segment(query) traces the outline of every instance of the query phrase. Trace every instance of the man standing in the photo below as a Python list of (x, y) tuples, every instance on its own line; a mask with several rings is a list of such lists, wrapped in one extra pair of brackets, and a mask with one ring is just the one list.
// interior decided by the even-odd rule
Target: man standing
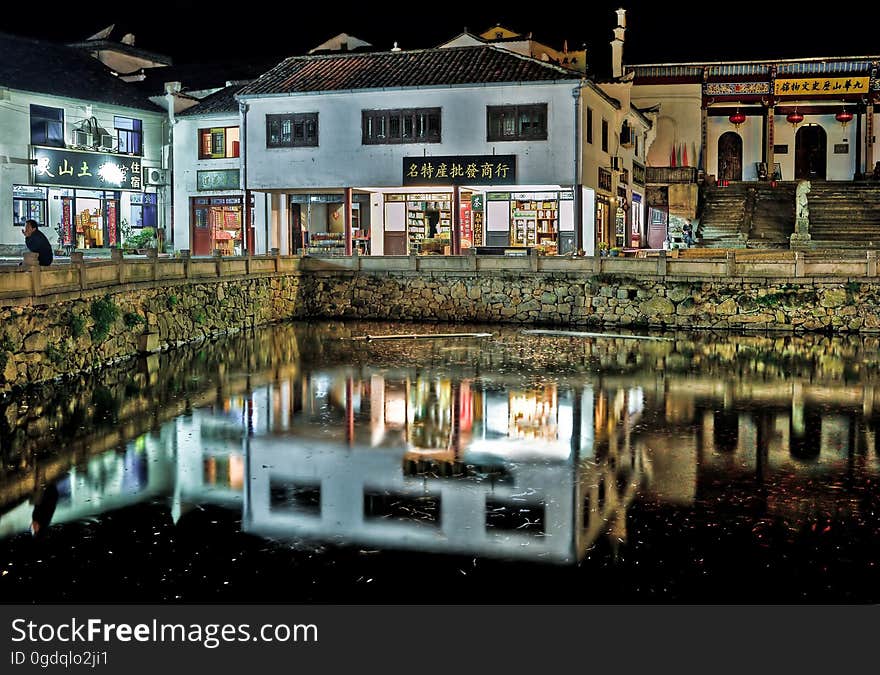
[(31, 251), (37, 253), (40, 266), (49, 266), (53, 260), (53, 255), (52, 248), (47, 238), (39, 229), (38, 223), (32, 219), (28, 219), (25, 224), (25, 227), (23, 231), (27, 248)]

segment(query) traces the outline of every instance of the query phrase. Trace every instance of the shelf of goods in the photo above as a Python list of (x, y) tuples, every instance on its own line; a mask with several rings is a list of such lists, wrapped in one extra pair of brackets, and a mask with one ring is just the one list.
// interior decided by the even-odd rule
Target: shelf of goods
[(344, 234), (340, 233), (313, 233), (309, 239), (308, 254), (313, 255), (343, 255), (345, 250)]
[(410, 253), (419, 253), (421, 241), (431, 235), (427, 212), (436, 211), (439, 216), (435, 235), (443, 233), (450, 233), (452, 219), (451, 215), (450, 202), (446, 201), (420, 201), (407, 203), (407, 228)]

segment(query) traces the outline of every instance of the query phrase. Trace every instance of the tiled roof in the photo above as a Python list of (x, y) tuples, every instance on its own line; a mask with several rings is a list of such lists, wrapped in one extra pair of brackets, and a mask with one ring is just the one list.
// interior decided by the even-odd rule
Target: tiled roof
[(177, 114), (178, 117), (183, 116), (193, 116), (205, 114), (222, 113), (238, 113), (239, 105), (234, 96), (244, 86), (240, 83), (226, 87), (200, 100), (200, 102), (194, 106)]
[(241, 96), (359, 89), (436, 86), (466, 84), (547, 81), (581, 79), (581, 74), (493, 46), (470, 46), (458, 48), (443, 48), (409, 51), (293, 57), (287, 59), (241, 90)]
[(68, 43), (67, 46), (72, 48), (89, 52), (96, 51), (114, 51), (136, 57), (171, 65), (172, 61), (170, 57), (154, 52), (146, 50), (123, 43), (110, 40), (88, 40), (82, 42)]
[(0, 33), (0, 54), (5, 55), (0, 60), (0, 86), (12, 89), (161, 112), (161, 108), (155, 105), (133, 87), (116, 77), (104, 65), (94, 58), (77, 50), (58, 44)]

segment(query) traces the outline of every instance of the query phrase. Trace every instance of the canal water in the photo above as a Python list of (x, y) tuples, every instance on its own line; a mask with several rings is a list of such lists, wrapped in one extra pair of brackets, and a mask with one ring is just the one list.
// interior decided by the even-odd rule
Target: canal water
[[(351, 323), (284, 324), (155, 355), (7, 397), (0, 406), (0, 597), (6, 602), (268, 602), (416, 603), (821, 602), (872, 603), (880, 601), (880, 505), (877, 424), (880, 414), (880, 343), (877, 338), (709, 333), (654, 333), (652, 340), (587, 335), (534, 335), (516, 327)], [(354, 337), (437, 332), (491, 332), (484, 338), (358, 340)]]

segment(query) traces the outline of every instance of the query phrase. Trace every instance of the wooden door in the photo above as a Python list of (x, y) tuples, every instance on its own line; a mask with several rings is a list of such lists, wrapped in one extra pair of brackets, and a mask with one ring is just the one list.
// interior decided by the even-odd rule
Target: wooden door
[(194, 256), (203, 255), (212, 255), (214, 246), (213, 238), (210, 225), (209, 200), (206, 198), (192, 198), (192, 205), (191, 223), (192, 235), (191, 239), (192, 245), (192, 249), (191, 254)]
[(827, 138), (824, 129), (818, 125), (813, 124), (800, 127), (797, 132), (795, 143), (795, 179), (825, 180), (827, 169)]
[(742, 139), (737, 132), (725, 132), (719, 139), (718, 144), (718, 178), (721, 180), (727, 180), (738, 181), (742, 180)]

